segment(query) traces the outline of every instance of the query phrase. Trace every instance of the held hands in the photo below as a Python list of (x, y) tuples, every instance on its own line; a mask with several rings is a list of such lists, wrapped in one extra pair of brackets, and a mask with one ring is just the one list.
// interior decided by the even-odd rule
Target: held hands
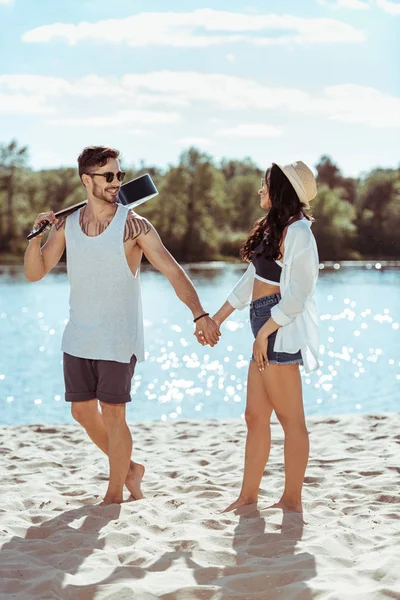
[(196, 322), (196, 329), (194, 333), (198, 342), (203, 346), (207, 344), (212, 347), (218, 343), (221, 333), (219, 328), (219, 324), (213, 319), (208, 316), (204, 316)]
[(259, 332), (257, 336), (253, 345), (253, 354), (255, 362), (260, 371), (264, 371), (265, 367), (269, 365), (267, 353), (268, 341), (268, 336)]

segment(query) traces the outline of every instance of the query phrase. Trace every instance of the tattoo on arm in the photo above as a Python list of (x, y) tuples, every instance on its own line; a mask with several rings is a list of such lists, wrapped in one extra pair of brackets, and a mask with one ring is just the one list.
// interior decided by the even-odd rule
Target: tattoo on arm
[(132, 213), (130, 213), (127, 218), (125, 226), (124, 235), (124, 242), (135, 239), (141, 234), (147, 235), (151, 229), (151, 227), (147, 220), (136, 216)]

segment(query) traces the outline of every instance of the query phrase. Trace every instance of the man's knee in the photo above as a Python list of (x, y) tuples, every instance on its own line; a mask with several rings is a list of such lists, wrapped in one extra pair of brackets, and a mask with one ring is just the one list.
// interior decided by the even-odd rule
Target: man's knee
[(112, 404), (108, 403), (100, 402), (101, 405), (104, 422), (107, 429), (117, 426), (121, 423), (125, 421), (125, 404)]
[(82, 425), (89, 421), (93, 418), (93, 413), (98, 410), (97, 404), (97, 400), (90, 400), (92, 401), (78, 402), (71, 402), (71, 413), (73, 418)]

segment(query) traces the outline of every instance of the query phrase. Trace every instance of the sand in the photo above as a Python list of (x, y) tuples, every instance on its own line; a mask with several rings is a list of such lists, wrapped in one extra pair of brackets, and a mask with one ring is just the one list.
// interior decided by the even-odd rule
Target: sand
[(147, 470), (143, 485), (145, 500), (106, 507), (96, 506), (107, 489), (107, 458), (95, 448), (78, 425), (20, 426), (0, 428), (0, 599), (31, 600), (117, 600), (161, 598), (167, 600), (213, 599), (354, 600), (400, 598), (400, 508), (399, 474), (400, 414), (308, 419), (311, 453), (305, 481), (303, 517), (267, 507), (279, 498), (283, 482), (283, 436), (279, 423), (272, 423), (273, 447), (263, 482), (259, 503), (236, 513), (220, 513), (237, 496), (241, 481), (246, 424), (241, 420), (140, 423), (131, 424), (136, 459), (145, 463)]

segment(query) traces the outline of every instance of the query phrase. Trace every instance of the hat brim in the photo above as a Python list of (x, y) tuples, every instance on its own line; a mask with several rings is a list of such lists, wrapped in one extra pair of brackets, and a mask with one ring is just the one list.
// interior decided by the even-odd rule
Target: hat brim
[(301, 203), (305, 205), (306, 208), (310, 208), (310, 199), (306, 195), (304, 190), (297, 179), (289, 170), (289, 165), (282, 165), (278, 163), (274, 162), (272, 164), (277, 165), (289, 181), (294, 189)]

